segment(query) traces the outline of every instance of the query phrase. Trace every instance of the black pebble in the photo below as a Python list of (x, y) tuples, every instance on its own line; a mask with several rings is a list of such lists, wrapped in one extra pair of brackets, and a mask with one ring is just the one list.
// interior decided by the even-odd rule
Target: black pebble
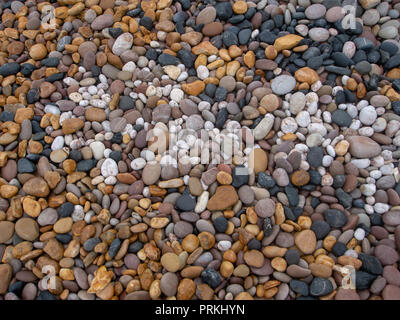
[(190, 0), (178, 0), (178, 1), (181, 5), (183, 10), (186, 10), (190, 8), (190, 4), (191, 4)]
[(82, 160), (82, 155), (80, 151), (74, 149), (70, 151), (69, 158), (77, 162), (80, 162), (78, 161)]
[(169, 54), (163, 53), (158, 58), (158, 62), (159, 62), (161, 66), (172, 65), (177, 65), (181, 62), (177, 58)]
[(148, 60), (152, 60), (156, 61), (158, 57), (158, 55), (157, 50), (153, 49), (149, 49), (149, 51), (148, 49), (145, 55)]
[(20, 72), (25, 76), (30, 76), (33, 71), (35, 70), (35, 66), (29, 63), (23, 63), (25, 64), (21, 65), (21, 69)]
[(82, 160), (77, 163), (76, 171), (86, 172), (91, 170), (95, 165), (95, 160), (91, 159), (86, 159), (88, 160)]
[(284, 216), (285, 214), (286, 219), (293, 221), (297, 220), (296, 219), (296, 217), (291, 209), (292, 208), (286, 207), (288, 206), (283, 206), (284, 212)]
[(96, 245), (100, 243), (101, 241), (101, 239), (97, 237), (93, 237), (95, 238), (90, 238), (84, 242), (86, 243), (83, 244), (83, 248), (88, 252), (92, 251)]
[(50, 75), (51, 76), (45, 78), (45, 81), (52, 83), (52, 82), (59, 81), (63, 79), (65, 74), (63, 73), (57, 73)]
[(222, 35), (222, 39), (224, 44), (226, 47), (230, 47), (232, 45), (237, 45), (238, 43), (238, 39), (236, 34), (230, 31), (225, 31)]
[(8, 292), (11, 292), (18, 296), (21, 296), (23, 288), (24, 288), (25, 284), (25, 283), (21, 281), (17, 281), (9, 285), (8, 290)]
[(111, 141), (111, 143), (121, 144), (122, 142), (122, 135), (119, 131), (118, 133), (115, 133), (112, 138)]
[(315, 70), (317, 70), (323, 64), (323, 60), (322, 56), (316, 56), (318, 57), (313, 57), (308, 60), (307, 62), (307, 66)]
[(253, 250), (251, 249), (257, 250), (261, 250), (262, 246), (261, 242), (258, 240), (254, 238), (250, 240), (247, 245), (248, 249), (249, 250)]
[(109, 258), (114, 258), (114, 257), (117, 253), (121, 245), (121, 240), (117, 238), (115, 239), (114, 239), (109, 248), (108, 255), (111, 257)]
[[(352, 118), (351, 117), (346, 111), (339, 109), (338, 109), (334, 111), (332, 115), (332, 121), (341, 127), (348, 127), (350, 126), (352, 122)], [(336, 95), (336, 103), (339, 104), (344, 103), (344, 101), (342, 102), (338, 102), (338, 98)]]
[(399, 49), (398, 46), (391, 42), (385, 41), (381, 44), (380, 49), (385, 51), (389, 53), (391, 56), (395, 54), (396, 54)]
[[(221, 20), (226, 20), (230, 18), (233, 14), (232, 5), (228, 2), (221, 2), (223, 3), (219, 3), (215, 6), (217, 17)], [(187, 1), (191, 2), (189, 0)]]
[(342, 189), (340, 188), (339, 188), (335, 190), (335, 195), (338, 200), (339, 198), (339, 203), (343, 205), (344, 209), (345, 207), (346, 209), (351, 207), (352, 201), (353, 200), (351, 196)]
[(109, 34), (114, 38), (116, 38), (123, 33), (123, 30), (120, 28), (108, 28)]
[(39, 89), (37, 88), (32, 88), (28, 91), (27, 96), (27, 101), (29, 104), (33, 104), (38, 101), (39, 101), (40, 95)]
[(112, 151), (109, 156), (112, 159), (116, 162), (118, 163), (118, 162), (122, 160), (122, 156), (121, 152), (116, 150), (117, 151)]
[(377, 276), (371, 274), (366, 272), (360, 271), (356, 271), (355, 277), (356, 279), (356, 286), (357, 290), (362, 290), (369, 289), (372, 283), (377, 277)]
[(72, 236), (68, 234), (57, 234), (56, 237), (57, 240), (64, 244), (68, 244), (72, 240)]
[(6, 111), (1, 112), (0, 115), (0, 121), (5, 122), (10, 121), (14, 121), (14, 116), (11, 112), (4, 110)]
[(179, 50), (177, 54), (177, 56), (187, 68), (191, 68), (194, 64), (195, 59), (196, 61), (196, 55), (195, 55), (191, 52), (187, 50)]
[(333, 177), (333, 185), (331, 185), (335, 188), (342, 188), (345, 183), (346, 177), (345, 175), (337, 175)]
[(239, 43), (240, 45), (247, 44), (250, 38), (252, 32), (251, 29), (244, 29), (239, 32), (238, 37)]
[(212, 98), (216, 95), (215, 94), (217, 88), (214, 84), (210, 83), (208, 83), (205, 88), (205, 94), (211, 98)]
[(264, 42), (269, 44), (273, 44), (278, 37), (269, 30), (265, 30), (261, 32), (258, 37), (260, 42)]
[(131, 253), (136, 253), (140, 251), (143, 247), (144, 246), (142, 242), (138, 241), (134, 241), (136, 242), (131, 243), (128, 248), (128, 252)]
[(45, 291), (40, 291), (40, 292), (37, 298), (35, 299), (38, 300), (57, 300), (55, 296), (48, 291), (47, 290)]
[(289, 185), (285, 187), (285, 192), (289, 201), (289, 204), (294, 207), (298, 205), (299, 201), (299, 197), (297, 189), (292, 186)]
[(342, 67), (346, 67), (350, 66), (354, 64), (354, 62), (343, 53), (341, 52), (336, 52), (331, 55), (331, 56), (333, 60), (334, 60), (336, 65)]
[(369, 215), (369, 216), (371, 223), (372, 226), (383, 226), (383, 222), (382, 218), (380, 214), (372, 213), (374, 214)]
[(322, 176), (320, 175), (318, 171), (314, 170), (309, 170), (310, 179), (310, 183), (316, 185), (320, 185), (322, 180)]
[(127, 96), (121, 96), (119, 102), (119, 108), (120, 108), (124, 111), (126, 111), (130, 109), (133, 109), (135, 105), (133, 99), (131, 97)]
[[(223, 129), (222, 128), (228, 118), (228, 113), (227, 108), (223, 108), (218, 112), (215, 124), (215, 127), (219, 129)], [(218, 93), (218, 88), (217, 91)]]
[(6, 77), (10, 75), (14, 75), (20, 71), (20, 66), (18, 63), (14, 62), (11, 62), (7, 63), (3, 64), (5, 65), (0, 66), (0, 75), (3, 75), (1, 76)]

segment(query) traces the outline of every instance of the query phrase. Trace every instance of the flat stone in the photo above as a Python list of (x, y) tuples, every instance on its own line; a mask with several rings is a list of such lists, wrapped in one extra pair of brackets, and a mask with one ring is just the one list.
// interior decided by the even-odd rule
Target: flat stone
[(271, 217), (275, 214), (275, 202), (271, 199), (263, 199), (258, 201), (255, 207), (255, 210), (258, 216), (262, 218)]

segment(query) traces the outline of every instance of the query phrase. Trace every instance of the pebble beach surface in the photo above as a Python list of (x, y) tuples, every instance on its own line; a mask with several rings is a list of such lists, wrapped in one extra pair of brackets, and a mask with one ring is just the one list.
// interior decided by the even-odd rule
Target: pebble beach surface
[[(0, 7), (0, 300), (146, 300), (150, 299), (207, 300), (400, 300), (399, 254), (400, 250), (400, 82), (400, 0), (254, 0), (250, 1), (130, 0), (4, 1)], [(219, 148), (227, 141), (238, 150), (233, 154)], [(209, 141), (200, 138), (205, 131)]]

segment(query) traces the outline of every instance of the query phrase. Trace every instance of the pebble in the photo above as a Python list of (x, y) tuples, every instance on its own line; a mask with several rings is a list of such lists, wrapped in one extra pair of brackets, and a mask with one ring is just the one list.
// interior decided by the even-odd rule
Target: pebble
[(305, 254), (311, 254), (315, 250), (317, 243), (316, 237), (313, 231), (309, 230), (303, 230), (296, 235), (295, 240), (296, 246)]
[(275, 202), (270, 199), (263, 199), (259, 201), (258, 201), (255, 207), (255, 210), (258, 216), (262, 218), (271, 217), (274, 215), (275, 211)]
[[(0, 300), (195, 300), (229, 300), (254, 299), (285, 300), (328, 299), (335, 300), (400, 299), (397, 265), (399, 261), (400, 229), (398, 157), (400, 118), (400, 58), (398, 42), (399, 3), (361, 0), (354, 29), (345, 28), (346, 13), (338, 1), (300, 1), (282, 6), (279, 1), (142, 1), (139, 6), (123, 1), (101, 0), (82, 3), (74, 1), (49, 1), (58, 19), (55, 28), (45, 31), (42, 8), (24, 1), (10, 1), (1, 8), (0, 169)], [(337, 267), (354, 265), (356, 289), (343, 288)], [(49, 265), (57, 269), (57, 287), (47, 289), (38, 270)]]
[(331, 227), (338, 228), (342, 227), (346, 224), (348, 219), (347, 218), (346, 214), (344, 212), (337, 209), (329, 209), (324, 212), (324, 216), (326, 220), (326, 221)]
[(310, 285), (310, 294), (317, 297), (321, 296), (325, 296), (332, 292), (333, 288), (332, 284), (329, 280), (324, 278), (323, 278), (318, 277), (314, 278)]
[(21, 218), (16, 222), (15, 227), (15, 231), (18, 236), (23, 240), (32, 241), (36, 240), (39, 235), (39, 229), (38, 225), (36, 221), (30, 218)]
[(357, 158), (371, 158), (376, 156), (380, 154), (381, 152), (381, 148), (378, 143), (377, 143), (370, 138), (363, 136), (352, 136), (347, 139), (347, 140), (350, 144), (349, 153), (350, 151), (351, 155)]
[(294, 78), (290, 76), (284, 75), (282, 75), (277, 77), (272, 81), (271, 88), (274, 93), (279, 95), (283, 95), (293, 90), (296, 84), (296, 82)]
[(216, 191), (214, 195), (210, 198), (207, 204), (207, 209), (210, 210), (223, 210), (233, 205), (238, 201), (238, 197), (237, 192), (236, 192), (234, 187), (228, 185), (224, 186), (219, 186)]

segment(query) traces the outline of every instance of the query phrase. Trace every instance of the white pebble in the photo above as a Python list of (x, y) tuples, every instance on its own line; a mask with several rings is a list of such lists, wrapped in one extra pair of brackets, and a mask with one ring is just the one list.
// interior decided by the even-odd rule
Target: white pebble
[(115, 176), (118, 174), (118, 168), (117, 164), (113, 159), (109, 158), (107, 158), (103, 163), (101, 167), (101, 173), (104, 177)]

